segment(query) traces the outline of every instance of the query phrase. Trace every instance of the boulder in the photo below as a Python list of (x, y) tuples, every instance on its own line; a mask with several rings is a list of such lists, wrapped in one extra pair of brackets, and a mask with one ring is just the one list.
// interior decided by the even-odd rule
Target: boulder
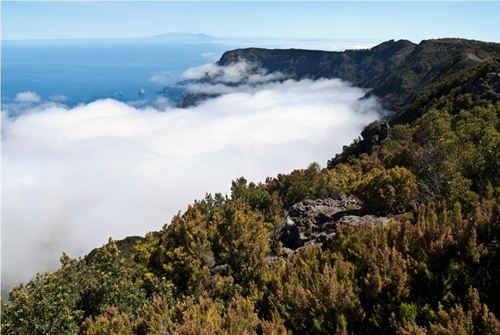
[(281, 226), (278, 235), (280, 240), (285, 248), (295, 250), (309, 244), (329, 245), (336, 233), (338, 225), (350, 225), (354, 226), (363, 225), (374, 225), (383, 224), (389, 220), (385, 217), (379, 217), (371, 215), (366, 215), (362, 212), (359, 200), (353, 197), (342, 196), (338, 199), (333, 199), (329, 198), (325, 199), (307, 200), (301, 202), (294, 205), (287, 211), (285, 220)]

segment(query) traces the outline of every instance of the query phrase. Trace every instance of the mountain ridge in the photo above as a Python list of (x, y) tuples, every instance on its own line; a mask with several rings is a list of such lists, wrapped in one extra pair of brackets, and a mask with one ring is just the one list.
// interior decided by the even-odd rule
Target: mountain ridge
[(216, 64), (223, 66), (242, 60), (256, 63), (270, 72), (278, 71), (284, 73), (293, 79), (339, 78), (350, 82), (354, 85), (369, 89), (371, 94), (379, 97), (384, 106), (394, 112), (390, 120), (394, 123), (407, 122), (412, 120), (414, 111), (404, 107), (411, 105), (418, 97), (418, 92), (425, 89), (438, 78), (443, 78), (451, 75), (461, 70), (473, 67), (481, 63), (496, 58), (500, 53), (500, 43), (460, 39), (444, 38), (440, 39), (424, 40), (417, 44), (407, 40), (392, 40), (384, 42), (370, 49), (346, 50), (342, 52), (294, 49), (268, 49), (254, 48), (238, 49), (225, 52)]

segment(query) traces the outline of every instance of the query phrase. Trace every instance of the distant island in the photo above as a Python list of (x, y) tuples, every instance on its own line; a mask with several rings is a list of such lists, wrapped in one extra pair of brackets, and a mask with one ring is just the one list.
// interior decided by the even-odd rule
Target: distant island
[(161, 40), (176, 41), (180, 41), (184, 42), (189, 41), (196, 41), (198, 42), (203, 41), (207, 41), (215, 39), (215, 37), (206, 34), (200, 33), (174, 33), (170, 32), (172, 33), (165, 33), (148, 37), (150, 39)]
[[(358, 139), (349, 144), (323, 168), (315, 164), (254, 183), (242, 177), (232, 182), (230, 195), (212, 194), (193, 203), (160, 231), (108, 243), (78, 260), (62, 255), (60, 268), (12, 289), (8, 301), (2, 301), (2, 331), (6, 334), (477, 334), (499, 334), (500, 245), (500, 44), (450, 38), (421, 41), (418, 45), (406, 40), (388, 41), (369, 49), (334, 52), (292, 49), (239, 49), (226, 52), (217, 63), (220, 67), (243, 61), (254, 63), (271, 73), (282, 72), (287, 80), (339, 78), (370, 90), (368, 95), (377, 96), (389, 113), (382, 119), (366, 126)], [(209, 35), (164, 34), (152, 39), (212, 40)], [(195, 104), (205, 97), (187, 95), (185, 105)]]

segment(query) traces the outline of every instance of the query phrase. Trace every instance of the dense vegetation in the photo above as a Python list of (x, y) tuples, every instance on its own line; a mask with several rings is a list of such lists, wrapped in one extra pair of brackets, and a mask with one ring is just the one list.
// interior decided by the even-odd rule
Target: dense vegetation
[[(323, 169), (317, 164), (255, 184), (241, 178), (234, 181), (229, 195), (214, 194), (196, 202), (160, 231), (130, 242), (112, 241), (82, 259), (61, 258), (61, 268), (56, 272), (39, 275), (31, 281), (12, 290), (9, 301), (2, 304), (2, 332), (8, 334), (379, 334), (500, 334), (498, 290), (500, 285), (500, 105), (476, 86), (466, 86), (488, 75), (482, 68), (497, 68), (499, 61), (491, 59), (476, 66), (442, 77), (415, 99), (419, 113), (412, 122), (394, 125), (383, 139), (371, 143), (369, 150), (359, 151), (360, 139), (346, 148)], [(285, 257), (277, 234), (284, 219), (284, 211), (303, 199), (334, 198), (342, 194), (354, 195), (363, 201), (363, 212), (390, 217), (389, 223), (379, 225), (340, 226), (332, 242), (327, 245), (310, 244)], [(371, 128), (380, 128), (380, 123), (374, 123)]]

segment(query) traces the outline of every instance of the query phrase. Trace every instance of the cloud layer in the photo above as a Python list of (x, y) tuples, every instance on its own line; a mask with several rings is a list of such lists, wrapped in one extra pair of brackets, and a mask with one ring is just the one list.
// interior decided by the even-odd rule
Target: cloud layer
[(55, 267), (62, 252), (78, 257), (105, 242), (109, 236), (119, 239), (129, 235), (142, 235), (149, 230), (158, 229), (192, 201), (203, 197), (206, 192), (228, 192), (231, 180), (243, 175), (252, 181), (262, 181), (266, 177), (304, 167), (314, 161), (325, 162), (360, 133), (363, 126), (378, 117), (379, 106), (374, 99), (359, 100), (366, 92), (339, 80), (295, 81), (287, 80), (254, 86), (244, 85), (226, 88), (225, 94), (188, 109), (160, 106), (139, 108), (109, 99), (69, 108), (60, 105), (46, 104), (28, 108), (20, 116), (10, 117), (2, 111), (2, 165), (2, 282), (5, 287), (17, 281), (30, 279), (36, 271), (44, 271)]
[(347, 49), (363, 49), (370, 48), (384, 41), (383, 40), (373, 39), (288, 39), (266, 38), (216, 38), (213, 42), (221, 45), (225, 45), (231, 48), (247, 48), (251, 47), (268, 48), (277, 48), (288, 49), (290, 48), (316, 50), (337, 51), (343, 51)]
[(256, 64), (245, 61), (241, 61), (224, 66), (218, 66), (220, 65), (210, 63), (195, 67), (189, 69), (182, 74), (183, 78), (187, 79), (200, 81), (205, 79), (210, 80), (210, 83), (237, 84), (237, 86), (241, 86), (241, 84), (247, 84), (254, 85), (284, 79), (284, 75), (279, 72), (268, 73), (266, 69), (260, 67)]
[(29, 91), (25, 91), (27, 92), (23, 92), (17, 93), (17, 94), (14, 100), (15, 102), (26, 103), (35, 103), (40, 101), (41, 99), (41, 97), (37, 94), (33, 92)]

